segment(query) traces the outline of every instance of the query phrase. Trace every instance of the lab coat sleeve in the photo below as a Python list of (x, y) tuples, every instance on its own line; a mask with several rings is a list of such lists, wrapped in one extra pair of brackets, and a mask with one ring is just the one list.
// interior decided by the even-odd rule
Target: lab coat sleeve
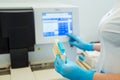
[(112, 15), (110, 19), (109, 18), (109, 22), (108, 20), (104, 25), (106, 26), (102, 29), (102, 34), (104, 38), (105, 39), (109, 42), (115, 46), (120, 46), (120, 10), (119, 10), (113, 15)]

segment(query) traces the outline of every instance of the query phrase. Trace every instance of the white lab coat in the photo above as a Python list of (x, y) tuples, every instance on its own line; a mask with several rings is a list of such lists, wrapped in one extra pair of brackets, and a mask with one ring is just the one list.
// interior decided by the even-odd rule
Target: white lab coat
[(98, 61), (98, 63), (96, 67), (96, 71), (98, 72), (102, 72), (100, 71), (107, 73), (120, 73), (120, 8), (116, 8), (114, 9), (113, 9), (106, 14), (101, 21), (99, 27), (99, 32), (101, 44), (101, 52), (100, 57)]

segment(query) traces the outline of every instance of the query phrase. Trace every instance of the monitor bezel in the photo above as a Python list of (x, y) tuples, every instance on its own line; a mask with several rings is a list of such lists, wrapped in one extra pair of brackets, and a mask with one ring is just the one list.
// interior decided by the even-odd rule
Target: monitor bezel
[(54, 39), (58, 39), (62, 41), (60, 42), (67, 42), (68, 41), (68, 37), (66, 36), (57, 36), (45, 37), (44, 38), (43, 33), (42, 29), (43, 31), (42, 17), (42, 13), (61, 13), (72, 12), (72, 18), (73, 28), (71, 29), (73, 29), (72, 33), (79, 35), (80, 31), (79, 26), (79, 9), (75, 7), (69, 7), (65, 8), (61, 7), (63, 8), (37, 8), (34, 13), (35, 19), (35, 35), (36, 39), (35, 37), (36, 41), (36, 44), (42, 44), (53, 43), (54, 41)]

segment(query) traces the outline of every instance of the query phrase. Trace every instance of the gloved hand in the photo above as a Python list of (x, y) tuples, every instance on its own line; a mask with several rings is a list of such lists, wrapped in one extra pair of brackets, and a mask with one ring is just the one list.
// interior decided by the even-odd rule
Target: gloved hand
[(84, 41), (78, 36), (71, 34), (66, 34), (69, 38), (69, 44), (73, 46), (75, 46), (80, 49), (89, 51), (93, 51), (94, 49), (93, 48), (93, 44), (89, 43), (88, 43)]
[(93, 76), (95, 72), (95, 70), (85, 70), (80, 67), (75, 63), (67, 59), (67, 63), (64, 63), (58, 54), (57, 56), (56, 54), (56, 58), (54, 62), (54, 66), (56, 71), (62, 75), (62, 76), (67, 78), (71, 80), (92, 80)]

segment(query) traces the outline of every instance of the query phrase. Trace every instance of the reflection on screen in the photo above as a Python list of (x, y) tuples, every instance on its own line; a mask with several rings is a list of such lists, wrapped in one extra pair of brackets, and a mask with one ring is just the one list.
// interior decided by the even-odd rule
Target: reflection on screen
[(72, 12), (68, 12), (66, 13), (42, 13), (43, 27), (43, 35), (44, 37), (57, 36), (63, 36), (67, 34), (65, 33), (72, 33)]

